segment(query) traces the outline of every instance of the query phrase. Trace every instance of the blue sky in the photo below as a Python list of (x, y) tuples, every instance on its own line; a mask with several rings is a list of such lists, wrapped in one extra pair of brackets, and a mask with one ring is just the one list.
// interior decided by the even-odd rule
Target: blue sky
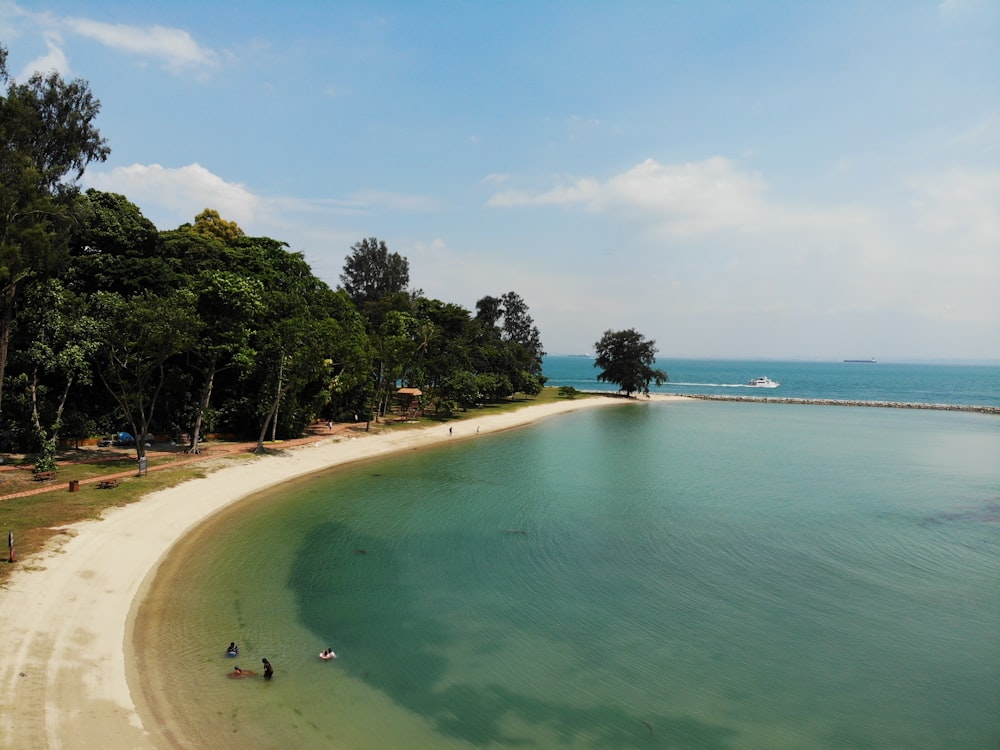
[(477, 298), (513, 290), (525, 298), (549, 353), (587, 353), (605, 330), (633, 327), (656, 341), (661, 357), (953, 359), (1000, 359), (1000, 3), (990, 0), (775, 2), (298, 2), (0, 1), (0, 41), (10, 49), (9, 69), (21, 81), (37, 68), (86, 79), (103, 106), (98, 125), (113, 151), (109, 160), (86, 171), (83, 186), (125, 194), (161, 229), (175, 228), (210, 206), (251, 234), (273, 237), (304, 253), (317, 275), (335, 286), (352, 243), (373, 235), (410, 260), (411, 283), (427, 295), (473, 308)]

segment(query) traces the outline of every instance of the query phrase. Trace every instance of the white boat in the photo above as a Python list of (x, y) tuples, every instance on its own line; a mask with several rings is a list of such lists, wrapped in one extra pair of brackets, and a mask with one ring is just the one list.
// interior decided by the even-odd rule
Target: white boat
[(753, 378), (747, 384), (748, 387), (766, 388), (775, 388), (781, 385), (779, 382), (772, 381), (768, 377), (764, 376), (765, 377)]

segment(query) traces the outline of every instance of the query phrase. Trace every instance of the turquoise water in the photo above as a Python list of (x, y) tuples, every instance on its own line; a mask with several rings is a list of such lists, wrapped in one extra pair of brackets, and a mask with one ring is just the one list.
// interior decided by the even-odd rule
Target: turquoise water
[[(653, 386), (650, 392), (734, 396), (758, 396), (859, 401), (887, 401), (1000, 407), (1000, 364), (973, 365), (898, 363), (861, 364), (838, 362), (806, 362), (661, 359), (655, 365), (669, 374), (669, 382), (659, 387)], [(616, 385), (596, 382), (599, 371), (589, 357), (549, 356), (544, 358), (543, 369), (550, 386), (570, 385), (580, 390), (618, 390)], [(750, 379), (765, 376), (782, 384), (776, 389), (751, 388), (746, 385)]]
[[(282, 489), (213, 527), (176, 586), (161, 591), (172, 613), (157, 636), (157, 658), (188, 664), (186, 671), (163, 670), (173, 709), (195, 719), (193, 745), (316, 748), (944, 748), (993, 748), (1000, 737), (1000, 419), (977, 414), (683, 401), (615, 407), (565, 415), (521, 430), (397, 456)], [(256, 667), (265, 655), (275, 664), (276, 680), (227, 681), (224, 647), (233, 638), (243, 646), (243, 666)], [(321, 663), (316, 652), (330, 644), (341, 658)]]

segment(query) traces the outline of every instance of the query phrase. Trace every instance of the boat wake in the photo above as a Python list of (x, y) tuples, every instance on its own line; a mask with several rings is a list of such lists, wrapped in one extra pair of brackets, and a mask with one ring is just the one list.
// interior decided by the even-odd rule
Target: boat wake
[(692, 387), (704, 387), (727, 388), (749, 388), (756, 387), (745, 383), (694, 383), (669, 381), (669, 386)]

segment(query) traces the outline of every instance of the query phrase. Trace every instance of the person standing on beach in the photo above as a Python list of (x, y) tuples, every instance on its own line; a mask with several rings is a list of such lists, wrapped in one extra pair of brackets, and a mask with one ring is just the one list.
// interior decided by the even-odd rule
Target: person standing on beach
[(262, 658), (262, 662), (264, 666), (264, 674), (263, 672), (264, 679), (269, 680), (273, 677), (273, 669), (271, 664), (267, 658)]

